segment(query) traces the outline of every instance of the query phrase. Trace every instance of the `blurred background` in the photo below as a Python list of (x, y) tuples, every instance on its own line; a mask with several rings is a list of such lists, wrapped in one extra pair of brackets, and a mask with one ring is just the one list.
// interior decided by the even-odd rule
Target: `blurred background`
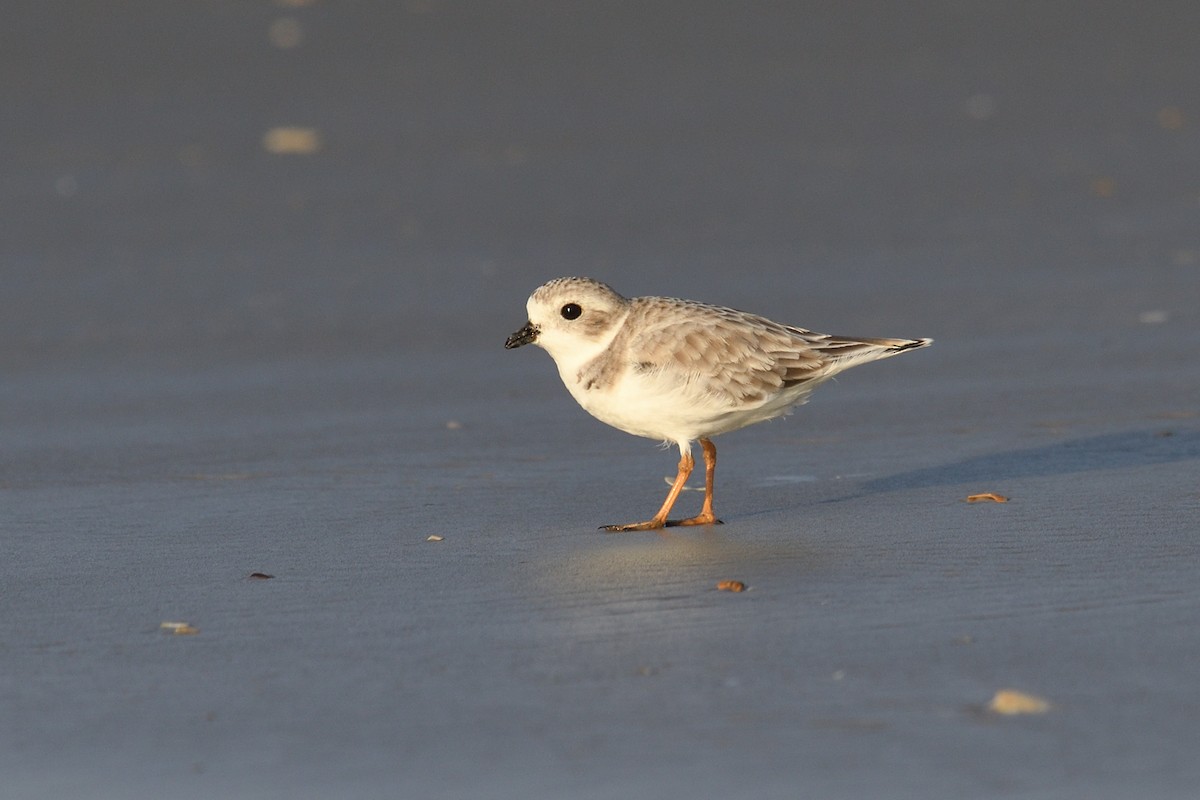
[(1200, 249), (1200, 5), (1187, 1), (1134, 5), (1116, 2), (451, 2), (447, 0), (178, 0), (27, 0), (9, 4), (0, 35), (0, 268), (5, 287), (0, 327), (0, 367), (51, 367), (97, 358), (184, 364), (309, 354), (402, 354), (416, 349), (496, 348), (522, 320), (527, 293), (549, 277), (585, 273), (628, 294), (669, 294), (732, 305), (832, 333), (962, 338), (1099, 333), (1197, 321)]

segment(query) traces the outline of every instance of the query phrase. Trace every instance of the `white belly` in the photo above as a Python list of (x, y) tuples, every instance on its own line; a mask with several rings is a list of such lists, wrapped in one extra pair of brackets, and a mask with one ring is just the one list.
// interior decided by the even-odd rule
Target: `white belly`
[(705, 391), (702, 378), (687, 382), (665, 379), (653, 373), (643, 374), (625, 373), (613, 386), (589, 389), (577, 381), (563, 380), (573, 396), (585, 410), (603, 422), (631, 434), (658, 440), (682, 443), (735, 430), (754, 423), (786, 414), (792, 405), (805, 401), (808, 391), (797, 390), (753, 404), (739, 405)]

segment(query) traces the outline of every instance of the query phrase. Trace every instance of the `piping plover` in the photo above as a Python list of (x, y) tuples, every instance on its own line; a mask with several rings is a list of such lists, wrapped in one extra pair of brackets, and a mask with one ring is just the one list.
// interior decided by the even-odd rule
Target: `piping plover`
[[(710, 437), (789, 413), (793, 406), (804, 403), (815, 387), (847, 368), (929, 345), (932, 339), (855, 338), (831, 336), (777, 323), (757, 315), (698, 302), (662, 297), (625, 298), (603, 283), (588, 278), (570, 277), (552, 280), (535, 290), (527, 302), (528, 322), (505, 341), (507, 350), (533, 343), (548, 351), (570, 393), (585, 410), (605, 423), (632, 434), (678, 445), (681, 455), (677, 475), (661, 508), (649, 521), (602, 527), (611, 531), (646, 530), (670, 526), (720, 523), (712, 511), (716, 449)], [(668, 521), (668, 515), (695, 465), (690, 446), (699, 441), (706, 466), (705, 497), (698, 516)]]

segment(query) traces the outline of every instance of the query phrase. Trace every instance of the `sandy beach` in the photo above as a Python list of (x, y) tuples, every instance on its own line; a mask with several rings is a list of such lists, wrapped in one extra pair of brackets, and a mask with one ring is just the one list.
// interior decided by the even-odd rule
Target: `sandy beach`
[[(1200, 54), (1195, 3), (840, 4), (355, 2), (135, 3), (111, 8), (85, 2), (28, 3), (0, 36), (0, 265), (6, 288), (0, 333), (0, 795), (13, 798), (679, 798), (1194, 798), (1200, 790), (1200, 580)], [(545, 352), (503, 349), (534, 287), (558, 275), (592, 275), (628, 295), (673, 295), (736, 307), (811, 329), (846, 335), (935, 338), (933, 347), (844, 373), (792, 416), (719, 437), (718, 527), (607, 535), (597, 526), (649, 517), (661, 501), (678, 455), (594, 421), (567, 394)], [(701, 493), (687, 490), (679, 509), (693, 514)]]

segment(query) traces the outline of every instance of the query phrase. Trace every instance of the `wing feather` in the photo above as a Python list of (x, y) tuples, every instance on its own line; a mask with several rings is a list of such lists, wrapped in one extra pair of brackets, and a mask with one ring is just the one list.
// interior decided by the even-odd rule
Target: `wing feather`
[(782, 389), (800, 385), (822, 377), (828, 362), (805, 337), (813, 335), (806, 331), (778, 324), (764, 318), (725, 308), (667, 298), (638, 298), (634, 311), (638, 317), (629, 345), (640, 371), (656, 370), (685, 382), (704, 381), (710, 395), (733, 406), (743, 406), (767, 401)]
[(625, 344), (629, 367), (641, 373), (653, 372), (682, 384), (702, 382), (708, 395), (716, 402), (741, 409), (779, 400), (784, 389), (790, 403), (801, 402), (809, 389), (844, 369), (931, 344), (931, 339), (858, 338), (833, 336), (777, 323), (763, 317), (728, 308), (672, 298), (644, 297), (633, 299)]

